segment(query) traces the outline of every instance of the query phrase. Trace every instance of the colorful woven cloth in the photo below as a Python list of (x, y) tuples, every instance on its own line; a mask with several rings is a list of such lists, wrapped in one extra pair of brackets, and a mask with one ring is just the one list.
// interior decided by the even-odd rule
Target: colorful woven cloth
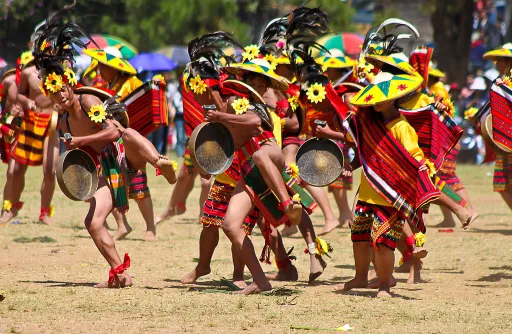
[(490, 105), (492, 117), (493, 139), (498, 143), (504, 146), (510, 150), (512, 150), (512, 89), (506, 85), (498, 85), (494, 84), (491, 86), (490, 97)]
[[(200, 220), (204, 227), (209, 227), (213, 226), (218, 227), (222, 227), (230, 200), (233, 192), (235, 188), (226, 183), (222, 183), (216, 180), (211, 187), (206, 201), (203, 207), (203, 214)], [(259, 214), (258, 209), (253, 209), (245, 219), (242, 228), (248, 236), (250, 235), (257, 222)]]
[(309, 216), (311, 215), (318, 206), (318, 205), (304, 189), (297, 183), (297, 179), (293, 177), (285, 171), (282, 172), (282, 177), (286, 185), (288, 191), (291, 196), (298, 194), (300, 199), (301, 204)]
[(511, 189), (512, 183), (512, 154), (505, 156), (501, 155), (497, 155), (495, 164), (493, 184), (493, 188), (494, 192), (504, 192)]
[(354, 219), (351, 225), (351, 238), (353, 242), (369, 242), (374, 249), (378, 250), (378, 245), (383, 245), (393, 250), (395, 250), (402, 233), (405, 220), (395, 208), (376, 205), (358, 201), (355, 208)]
[(193, 131), (200, 123), (204, 122), (204, 111), (202, 107), (199, 103), (195, 101), (193, 92), (187, 90), (183, 88), (183, 79), (181, 82), (182, 87), (183, 113), (184, 111), (185, 131), (187, 137), (190, 137)]
[(129, 185), (129, 199), (140, 200), (151, 197), (150, 190), (147, 183), (147, 174), (145, 170), (140, 170), (135, 174), (130, 174), (129, 177), (130, 180)]
[(126, 184), (126, 177), (125, 173), (127, 168), (124, 147), (122, 143), (122, 138), (118, 141), (108, 145), (100, 154), (100, 162), (102, 169), (102, 173), (106, 180), (110, 188), (114, 201), (114, 205), (118, 210), (121, 213), (127, 212), (129, 208)]
[(455, 191), (459, 190), (464, 189), (464, 186), (459, 179), (456, 174), (456, 158), (459, 153), (460, 149), (460, 143), (458, 143), (446, 156), (442, 166), (440, 170), (439, 170), (437, 174), (441, 180), (451, 187)]
[(44, 142), (46, 137), (49, 124), (51, 120), (51, 114), (43, 114), (28, 110), (25, 114), (16, 143), (13, 149), (12, 158), (19, 163), (24, 165), (35, 166), (42, 165), (43, 160)]
[(425, 107), (413, 110), (399, 109), (416, 132), (418, 136), (418, 143), (426, 158), (433, 162), (436, 170), (439, 170), (443, 164), (446, 156), (456, 145), (462, 135), (463, 131), (447, 114), (437, 111), (432, 104)]
[(422, 164), (411, 156), (386, 127), (373, 109), (360, 109), (355, 115), (343, 123), (352, 137), (356, 139), (359, 156), (364, 174), (370, 184), (382, 197), (420, 230), (424, 233), (426, 229), (422, 218), (424, 206), (439, 198), (440, 193), (430, 179), (428, 170), (420, 172), (419, 168)]

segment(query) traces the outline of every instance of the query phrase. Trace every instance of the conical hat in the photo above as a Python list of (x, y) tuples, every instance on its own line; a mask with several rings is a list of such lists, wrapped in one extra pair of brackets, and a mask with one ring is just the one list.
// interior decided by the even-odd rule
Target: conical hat
[(103, 50), (97, 49), (86, 49), (82, 52), (101, 63), (107, 66), (120, 71), (133, 75), (138, 74), (136, 70), (127, 60), (123, 59), (121, 53), (117, 48), (113, 47), (107, 47)]
[(428, 71), (428, 75), (434, 77), (440, 78), (444, 78), (445, 76), (445, 74), (434, 66), (432, 63), (430, 63)]
[[(290, 59), (287, 53), (283, 52), (276, 60), (276, 64), (281, 65), (290, 65), (291, 63)], [(302, 64), (303, 63), (303, 59), (301, 57), (297, 57), (296, 59), (296, 63), (298, 64)]]
[(330, 49), (329, 52), (331, 53), (322, 56), (315, 59), (315, 61), (326, 68), (340, 68), (338, 69), (347, 68), (352, 68), (357, 62), (346, 56), (341, 50), (337, 49)]
[(511, 58), (512, 56), (512, 43), (506, 43), (499, 48), (488, 52), (483, 55), (483, 58), (487, 60), (496, 61), (500, 58)]
[(396, 53), (388, 56), (370, 55), (365, 56), (366, 61), (370, 63), (379, 68), (381, 68), (385, 64), (392, 66), (402, 71), (406, 74), (413, 75), (419, 75), (412, 66), (409, 62), (408, 58), (402, 53)]
[(421, 86), (423, 80), (420, 76), (402, 75), (395, 75), (385, 72), (380, 72), (373, 78), (372, 83), (352, 97), (350, 101), (351, 104), (357, 106), (373, 106), (387, 102), (393, 101), (410, 93), (413, 92)]
[(274, 89), (283, 91), (288, 89), (288, 81), (284, 78), (278, 75), (271, 69), (271, 65), (267, 60), (260, 58), (255, 58), (250, 61), (246, 61), (241, 63), (234, 63), (224, 67), (225, 70), (231, 73), (238, 75), (242, 75), (246, 73), (251, 72), (263, 75), (270, 79), (270, 87)]

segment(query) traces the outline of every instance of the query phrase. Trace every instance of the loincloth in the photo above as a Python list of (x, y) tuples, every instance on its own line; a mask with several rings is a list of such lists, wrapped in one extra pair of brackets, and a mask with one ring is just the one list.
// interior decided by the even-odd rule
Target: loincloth
[(502, 155), (497, 155), (495, 165), (493, 183), (493, 188), (494, 192), (504, 192), (512, 188), (512, 154), (504, 156)]
[(30, 110), (26, 112), (20, 128), (16, 143), (13, 148), (12, 153), (12, 158), (19, 163), (24, 165), (35, 166), (42, 165), (43, 161), (44, 147), (44, 141), (48, 134), (48, 129), (51, 119), (51, 114), (41, 114)]

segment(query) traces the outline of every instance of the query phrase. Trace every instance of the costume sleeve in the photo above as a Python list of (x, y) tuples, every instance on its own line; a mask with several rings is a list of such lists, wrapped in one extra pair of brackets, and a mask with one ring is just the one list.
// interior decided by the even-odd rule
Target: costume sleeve
[(418, 138), (417, 134), (410, 124), (406, 122), (400, 122), (400, 125), (396, 127), (397, 132), (395, 136), (405, 149), (410, 153), (412, 157), (419, 161), (424, 160), (424, 153), (420, 148), (418, 144)]

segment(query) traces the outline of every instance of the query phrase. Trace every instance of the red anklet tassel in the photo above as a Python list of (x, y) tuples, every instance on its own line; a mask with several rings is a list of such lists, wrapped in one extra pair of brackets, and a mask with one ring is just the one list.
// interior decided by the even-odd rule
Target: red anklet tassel
[(42, 222), (46, 215), (48, 215), (49, 217), (51, 209), (49, 208), (41, 207), (40, 212), (39, 220)]
[(124, 256), (124, 263), (115, 268), (112, 268), (109, 272), (109, 283), (110, 283), (114, 282), (115, 278), (116, 275), (124, 273), (124, 271), (130, 267), (130, 258), (127, 252)]
[(155, 163), (154, 165), (153, 165), (156, 171), (156, 176), (160, 176), (161, 174), (161, 172), (159, 168)]
[(285, 259), (287, 260), (281, 261), (277, 261), (277, 259), (275, 259), (275, 263), (277, 268), (280, 269), (286, 269), (290, 264), (291, 266), (291, 259), (289, 257)]
[(279, 203), (278, 205), (278, 209), (282, 211), (285, 211), (285, 209), (291, 202), (292, 204), (292, 199), (289, 199), (284, 202)]
[(415, 239), (414, 235), (412, 235), (404, 239), (404, 242), (406, 246), (407, 250), (407, 254), (403, 254), (404, 260), (406, 262), (409, 260), (414, 250), (414, 246), (416, 242)]
[(176, 203), (176, 208), (180, 210), (184, 210), (182, 211), (186, 210), (186, 204), (184, 203)]

